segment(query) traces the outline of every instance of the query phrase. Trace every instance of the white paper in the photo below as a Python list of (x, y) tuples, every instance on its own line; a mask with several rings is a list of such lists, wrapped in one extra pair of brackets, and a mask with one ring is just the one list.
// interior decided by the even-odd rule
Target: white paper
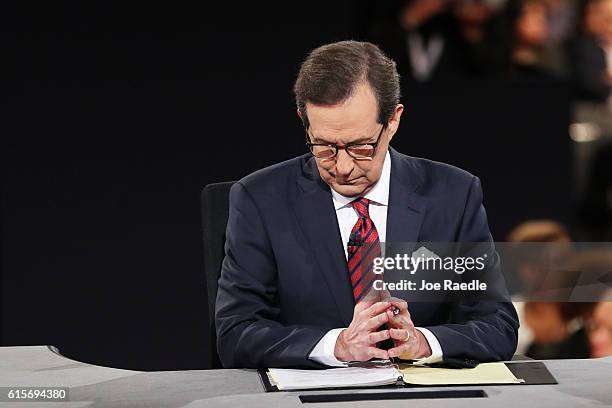
[(276, 369), (272, 368), (268, 370), (270, 377), (280, 390), (288, 390), (324, 388), (374, 386), (394, 384), (401, 375), (394, 366), (388, 365), (369, 368), (359, 367), (336, 368), (323, 370)]

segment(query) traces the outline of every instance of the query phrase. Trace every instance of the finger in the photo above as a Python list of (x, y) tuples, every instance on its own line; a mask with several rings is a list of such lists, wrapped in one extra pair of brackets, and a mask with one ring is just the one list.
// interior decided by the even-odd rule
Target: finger
[(395, 315), (393, 311), (389, 310), (386, 311), (387, 316), (388, 326), (391, 328), (400, 328), (402, 327), (400, 319), (399, 320), (400, 315)]
[(376, 302), (362, 312), (368, 317), (372, 317), (380, 314), (384, 312), (390, 305), (388, 302)]
[(391, 337), (390, 336), (389, 330), (383, 330), (378, 332), (373, 332), (368, 335), (368, 339), (371, 345), (385, 340)]
[(404, 342), (409, 340), (411, 336), (410, 332), (407, 330), (403, 329), (399, 329), (391, 328), (393, 329), (389, 329), (390, 335), (392, 339)]
[(388, 318), (386, 312), (384, 312), (377, 315), (368, 319), (364, 324), (364, 328), (368, 331), (372, 331), (376, 329), (387, 322)]
[(399, 308), (394, 308), (392, 309), (388, 309), (386, 312), (388, 316), (389, 321), (395, 323), (399, 322), (400, 318), (402, 317), (399, 313)]
[(404, 359), (410, 359), (416, 355), (415, 351), (413, 349), (410, 344), (406, 343), (404, 343), (387, 351), (388, 354), (390, 358), (395, 357), (401, 357)]
[(375, 347), (368, 347), (367, 352), (370, 357), (371, 358), (388, 359), (389, 357), (388, 352), (385, 350), (380, 349)]
[(388, 310), (386, 311), (388, 319), (388, 326), (391, 328), (411, 330), (414, 329), (414, 324), (411, 319), (409, 315), (404, 315), (400, 314), (398, 315), (394, 315), (393, 312)]
[[(391, 302), (390, 301), (390, 305), (389, 310), (392, 311), (393, 315), (397, 318), (404, 317), (408, 318), (410, 321), (411, 317), (411, 316), (407, 307), (407, 304), (404, 302), (397, 303)], [(403, 307), (403, 305), (406, 305), (406, 307)]]
[(354, 314), (357, 314), (366, 310), (376, 303), (375, 301), (367, 300), (360, 300), (355, 306), (354, 310)]
[(400, 309), (400, 312), (408, 312), (408, 306), (407, 302), (401, 299), (395, 298), (391, 298), (387, 301), (392, 305), (390, 306), (396, 307)]

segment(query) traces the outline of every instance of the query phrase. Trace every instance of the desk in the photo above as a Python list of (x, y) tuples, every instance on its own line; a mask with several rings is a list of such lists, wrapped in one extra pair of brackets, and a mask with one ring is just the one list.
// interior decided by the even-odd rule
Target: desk
[[(255, 370), (208, 370), (144, 372), (116, 369), (86, 364), (68, 359), (54, 353), (45, 346), (29, 346), (25, 347), (0, 347), (0, 387), (69, 387), (70, 402), (48, 404), (37, 402), (0, 403), (0, 407), (13, 406), (20, 408), (45, 406), (54, 407), (232, 407), (264, 408), (277, 407), (283, 408), (310, 406), (315, 408), (335, 406), (352, 407), (379, 407), (381, 403), (374, 401), (334, 404), (301, 404), (297, 396), (306, 392), (287, 392), (265, 393)], [(489, 398), (449, 400), (393, 400), (384, 402), (385, 408), (406, 407), (410, 403), (410, 408), (465, 407), (525, 408), (530, 407), (597, 407), (612, 406), (612, 357), (592, 360), (556, 360), (544, 361), (548, 368), (558, 381), (558, 385), (459, 387), (454, 389), (484, 389)], [(441, 387), (419, 388), (419, 390), (433, 390)], [(359, 390), (351, 392), (366, 392)]]

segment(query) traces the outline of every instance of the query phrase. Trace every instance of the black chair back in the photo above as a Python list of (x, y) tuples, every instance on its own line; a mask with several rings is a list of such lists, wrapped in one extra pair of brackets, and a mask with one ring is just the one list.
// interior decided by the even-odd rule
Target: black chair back
[(221, 367), (216, 347), (215, 310), (215, 303), (219, 278), (224, 254), (225, 235), (229, 212), (229, 192), (234, 182), (211, 183), (203, 188), (201, 195), (201, 201), (204, 251), (204, 264), (208, 309), (208, 324), (210, 332), (212, 369)]

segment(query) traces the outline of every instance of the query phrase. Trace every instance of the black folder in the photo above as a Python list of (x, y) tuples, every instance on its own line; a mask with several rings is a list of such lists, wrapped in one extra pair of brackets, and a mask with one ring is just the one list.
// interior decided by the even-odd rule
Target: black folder
[[(489, 384), (485, 383), (481, 384), (459, 384), (437, 385), (434, 387), (455, 387), (478, 386), (504, 386), (527, 385), (542, 385), (559, 384), (547, 368), (544, 363), (535, 361), (514, 361), (504, 363), (516, 378), (522, 379), (524, 382), (513, 384)], [(418, 385), (405, 383), (399, 379), (396, 384), (372, 387), (349, 387), (319, 388), (304, 390), (302, 391), (343, 390), (372, 388), (379, 389), (415, 388), (432, 387), (431, 385)], [(266, 392), (276, 392), (280, 391), (276, 386), (271, 383), (268, 375), (268, 371), (260, 369), (258, 373), (263, 386)], [(288, 392), (300, 391), (300, 390), (293, 390)], [(439, 396), (434, 398), (441, 398)]]

